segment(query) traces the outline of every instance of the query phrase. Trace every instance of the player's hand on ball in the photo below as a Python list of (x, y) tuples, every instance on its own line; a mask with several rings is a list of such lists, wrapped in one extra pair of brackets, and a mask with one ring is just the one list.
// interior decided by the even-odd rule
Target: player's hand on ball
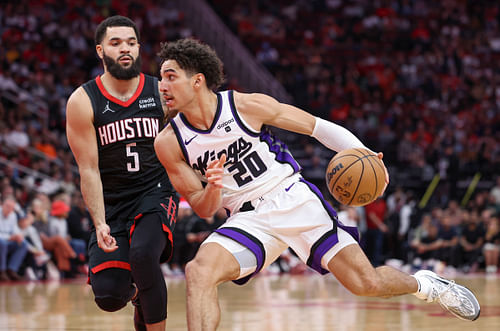
[(384, 156), (382, 152), (380, 152), (376, 154), (382, 163), (384, 167), (385, 175), (385, 185), (380, 195), (381, 196), (383, 195), (389, 183), (389, 176), (388, 171), (383, 161), (383, 156)]
[(99, 225), (96, 229), (96, 233), (98, 245), (104, 252), (110, 252), (115, 251), (118, 247), (116, 243), (116, 239), (112, 236), (110, 234), (110, 229), (108, 225), (109, 224), (101, 224), (103, 225)]

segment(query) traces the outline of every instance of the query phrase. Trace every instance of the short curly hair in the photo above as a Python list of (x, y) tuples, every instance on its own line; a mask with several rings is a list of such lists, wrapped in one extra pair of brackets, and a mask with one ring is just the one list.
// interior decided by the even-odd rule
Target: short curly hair
[(222, 62), (215, 52), (211, 47), (196, 40), (187, 38), (169, 42), (161, 43), (161, 51), (157, 54), (160, 58), (162, 63), (168, 60), (175, 60), (181, 69), (185, 70), (188, 74), (193, 75), (197, 73), (201, 73), (205, 76), (207, 87), (214, 91), (220, 87), (224, 82), (223, 66)]

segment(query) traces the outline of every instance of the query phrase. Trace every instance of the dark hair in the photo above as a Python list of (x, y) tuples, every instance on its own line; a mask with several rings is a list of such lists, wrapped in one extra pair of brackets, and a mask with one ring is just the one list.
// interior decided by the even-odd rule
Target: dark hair
[(185, 70), (188, 74), (192, 75), (197, 73), (201, 73), (205, 76), (207, 87), (212, 90), (215, 90), (221, 86), (224, 81), (223, 69), (223, 65), (216, 53), (211, 47), (196, 40), (187, 38), (171, 42), (167, 42), (161, 43), (161, 51), (157, 54), (161, 59), (161, 63), (168, 60), (175, 60), (181, 69)]
[(113, 16), (107, 18), (100, 23), (97, 27), (95, 33), (95, 44), (97, 45), (101, 43), (104, 38), (106, 31), (108, 27), (120, 27), (124, 26), (133, 28), (136, 35), (138, 42), (140, 39), (140, 35), (136, 25), (132, 20), (126, 17), (117, 15)]

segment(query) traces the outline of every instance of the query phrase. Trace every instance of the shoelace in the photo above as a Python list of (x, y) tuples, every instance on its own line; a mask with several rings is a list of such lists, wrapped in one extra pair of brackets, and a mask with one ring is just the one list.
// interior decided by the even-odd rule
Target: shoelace
[(444, 307), (442, 303), (441, 302), (441, 297), (446, 293), (455, 285), (455, 281), (454, 280), (450, 280), (446, 288), (440, 293), (438, 295), (436, 299), (439, 303), (441, 305)]
[[(447, 287), (442, 293), (438, 295), (437, 300), (440, 305), (447, 310), (449, 310), (450, 307), (453, 308), (463, 311), (463, 309), (458, 309), (462, 306), (461, 304), (460, 295), (458, 292), (456, 295), (457, 297), (455, 298), (455, 294), (453, 298), (457, 299), (457, 302), (453, 302), (457, 305), (452, 306), (452, 305), (447, 306), (443, 303), (442, 302), (442, 297), (449, 292), (451, 288), (455, 285), (455, 281), (451, 280)], [(468, 307), (466, 308), (471, 308), (469, 307)], [(470, 310), (468, 309), (467, 309), (465, 310)]]

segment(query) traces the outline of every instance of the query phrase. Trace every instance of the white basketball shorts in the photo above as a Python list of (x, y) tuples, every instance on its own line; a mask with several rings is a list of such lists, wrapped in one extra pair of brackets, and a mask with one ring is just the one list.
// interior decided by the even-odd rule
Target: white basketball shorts
[[(357, 243), (359, 236), (356, 228), (344, 226), (337, 220), (336, 213), (317, 188), (303, 179), (299, 174), (295, 174), (261, 197), (246, 203), (248, 211), (238, 212), (229, 217), (224, 224), (207, 238), (203, 243), (216, 242), (233, 254), (240, 264), (240, 276), (234, 283), (244, 284), (254, 275), (277, 259), (288, 247), (292, 248), (301, 260), (313, 269), (323, 274), (328, 272), (327, 267), (328, 262), (343, 248), (348, 245)], [(247, 259), (253, 255), (256, 259)]]

